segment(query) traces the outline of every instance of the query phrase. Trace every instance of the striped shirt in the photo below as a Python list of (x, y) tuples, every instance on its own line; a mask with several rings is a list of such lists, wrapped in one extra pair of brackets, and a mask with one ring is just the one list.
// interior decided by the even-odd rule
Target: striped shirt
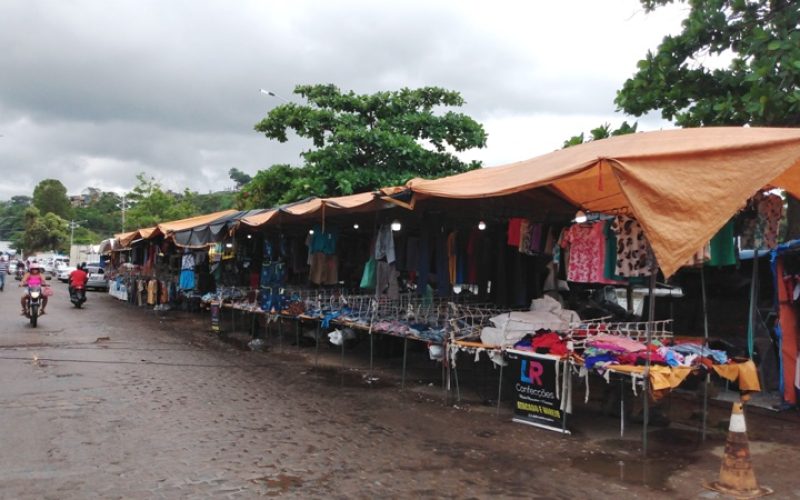
[(0, 273), (3, 274), (7, 274), (8, 272), (8, 262), (4, 260), (0, 260)]

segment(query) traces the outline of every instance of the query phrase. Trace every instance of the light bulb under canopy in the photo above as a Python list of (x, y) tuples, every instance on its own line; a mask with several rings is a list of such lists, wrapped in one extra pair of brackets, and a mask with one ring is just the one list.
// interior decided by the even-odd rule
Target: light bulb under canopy
[(354, 224), (353, 225), (353, 229), (358, 230), (360, 226), (358, 225), (360, 224), (356, 223)]
[(578, 223), (582, 223), (586, 222), (588, 219), (587, 213), (582, 210), (579, 210), (576, 214), (574, 220), (574, 222)]
[(478, 229), (482, 231), (486, 229), (487, 225), (486, 224), (482, 219), (478, 224)]
[(398, 220), (394, 220), (391, 224), (391, 229), (396, 232), (401, 230), (402, 229), (402, 225), (400, 221)]

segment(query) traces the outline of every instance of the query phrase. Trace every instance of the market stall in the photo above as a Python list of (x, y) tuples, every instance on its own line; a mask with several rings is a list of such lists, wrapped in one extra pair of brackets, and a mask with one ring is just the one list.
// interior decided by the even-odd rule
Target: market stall
[[(155, 260), (178, 252), (207, 260), (217, 274), (204, 300), (218, 308), (251, 316), (249, 325), (277, 326), (281, 340), (284, 321), (294, 321), (298, 345), (300, 322), (314, 324), (316, 349), (325, 330), (336, 330), (344, 353), (343, 330), (402, 339), (404, 375), (408, 342), (424, 342), (443, 364), (446, 386), (458, 388), (457, 353), (487, 354), (502, 367), (510, 356), (556, 356), (560, 380), (575, 372), (629, 378), (631, 388), (644, 394), (645, 429), (649, 399), (678, 385), (687, 376), (713, 373), (737, 382), (743, 391), (758, 390), (748, 359), (723, 359), (708, 344), (707, 327), (703, 338), (681, 343), (655, 314), (656, 283), (688, 267), (701, 274), (705, 312), (705, 270), (710, 266), (736, 266), (736, 238), (752, 242), (756, 258), (775, 246), (781, 203), (772, 188), (800, 195), (800, 131), (793, 129), (710, 128), (643, 133), (596, 141), (510, 165), (477, 170), (438, 180), (414, 179), (403, 187), (336, 198), (314, 198), (264, 210), (218, 214), (120, 235), (120, 248), (131, 248), (129, 262), (143, 266), (155, 245)], [(544, 295), (572, 313), (559, 322), (529, 319)], [(601, 334), (628, 344), (630, 351), (597, 350)], [(644, 323), (634, 316), (634, 287), (645, 290)], [(501, 327), (496, 320), (504, 315), (520, 324), (517, 339), (507, 338), (507, 323)], [(628, 290), (626, 308), (607, 296), (607, 291)], [(564, 352), (539, 352), (542, 335)], [(181, 256), (179, 280), (191, 269)]]

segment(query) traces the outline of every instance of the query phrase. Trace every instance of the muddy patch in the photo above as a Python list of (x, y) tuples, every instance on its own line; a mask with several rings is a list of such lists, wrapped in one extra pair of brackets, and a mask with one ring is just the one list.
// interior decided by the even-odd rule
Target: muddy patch
[(318, 381), (330, 386), (350, 388), (376, 388), (381, 389), (395, 386), (385, 379), (376, 377), (369, 377), (369, 373), (363, 373), (356, 370), (340, 369), (329, 367), (316, 367), (307, 372), (313, 380)]

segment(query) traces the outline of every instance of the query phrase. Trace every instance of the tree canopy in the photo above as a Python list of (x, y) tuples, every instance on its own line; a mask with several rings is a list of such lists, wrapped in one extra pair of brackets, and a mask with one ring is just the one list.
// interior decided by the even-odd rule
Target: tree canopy
[[(627, 113), (637, 116), (660, 109), (662, 117), (684, 127), (711, 125), (753, 125), (794, 126), (800, 123), (800, 4), (795, 0), (681, 0), (691, 8), (679, 34), (665, 37), (655, 52), (650, 52), (639, 62), (636, 74), (626, 81), (616, 97), (616, 104)], [(651, 11), (674, 0), (641, 0), (645, 10)], [(729, 64), (718, 64), (729, 60)]]
[(42, 215), (38, 207), (32, 206), (26, 209), (24, 213), (24, 233), (20, 233), (15, 240), (15, 246), (26, 254), (42, 251), (57, 251), (62, 252), (66, 251), (69, 239), (68, 222), (52, 212)]
[(251, 181), (252, 177), (244, 172), (236, 168), (231, 168), (228, 173), (230, 178), (235, 182), (237, 190), (239, 189)]
[(127, 199), (131, 206), (126, 215), (126, 230), (131, 229), (150, 227), (162, 222), (190, 217), (196, 213), (190, 203), (175, 194), (163, 191), (160, 183), (153, 177), (148, 177), (145, 173), (137, 174), (137, 184), (128, 195)]
[[(267, 200), (292, 201), (307, 196), (336, 196), (371, 190), (379, 187), (402, 184), (414, 177), (434, 178), (463, 172), (480, 166), (478, 162), (464, 163), (453, 153), (486, 146), (487, 135), (481, 125), (467, 115), (446, 109), (463, 106), (464, 101), (459, 93), (435, 87), (378, 92), (373, 94), (357, 94), (353, 91), (343, 92), (334, 85), (299, 85), (293, 92), (305, 99), (307, 104), (285, 103), (274, 108), (254, 128), (269, 138), (286, 142), (290, 131), (312, 142), (314, 148), (303, 153), (304, 166), (290, 171), (281, 165), (271, 173), (257, 175), (244, 189), (243, 197), (250, 206), (267, 206)], [(287, 191), (284, 181), (274, 189), (266, 181), (275, 181), (278, 173), (289, 174), (291, 185)], [(277, 191), (262, 198), (257, 197), (273, 190)]]
[(573, 146), (596, 140), (606, 139), (610, 137), (635, 133), (638, 127), (638, 123), (630, 124), (625, 120), (617, 129), (612, 130), (610, 124), (606, 123), (595, 128), (590, 131), (590, 136), (587, 138), (583, 132), (564, 141), (563, 148), (567, 148)]
[(302, 169), (293, 167), (287, 164), (277, 164), (268, 169), (259, 171), (254, 178), (240, 195), (244, 207), (251, 208), (265, 208), (274, 207), (292, 200), (302, 199), (313, 188), (308, 184), (313, 180), (306, 177)]
[(66, 187), (58, 180), (54, 179), (45, 179), (38, 183), (33, 192), (33, 204), (42, 214), (53, 213), (64, 219), (70, 219), (72, 215), (72, 207), (68, 196)]

